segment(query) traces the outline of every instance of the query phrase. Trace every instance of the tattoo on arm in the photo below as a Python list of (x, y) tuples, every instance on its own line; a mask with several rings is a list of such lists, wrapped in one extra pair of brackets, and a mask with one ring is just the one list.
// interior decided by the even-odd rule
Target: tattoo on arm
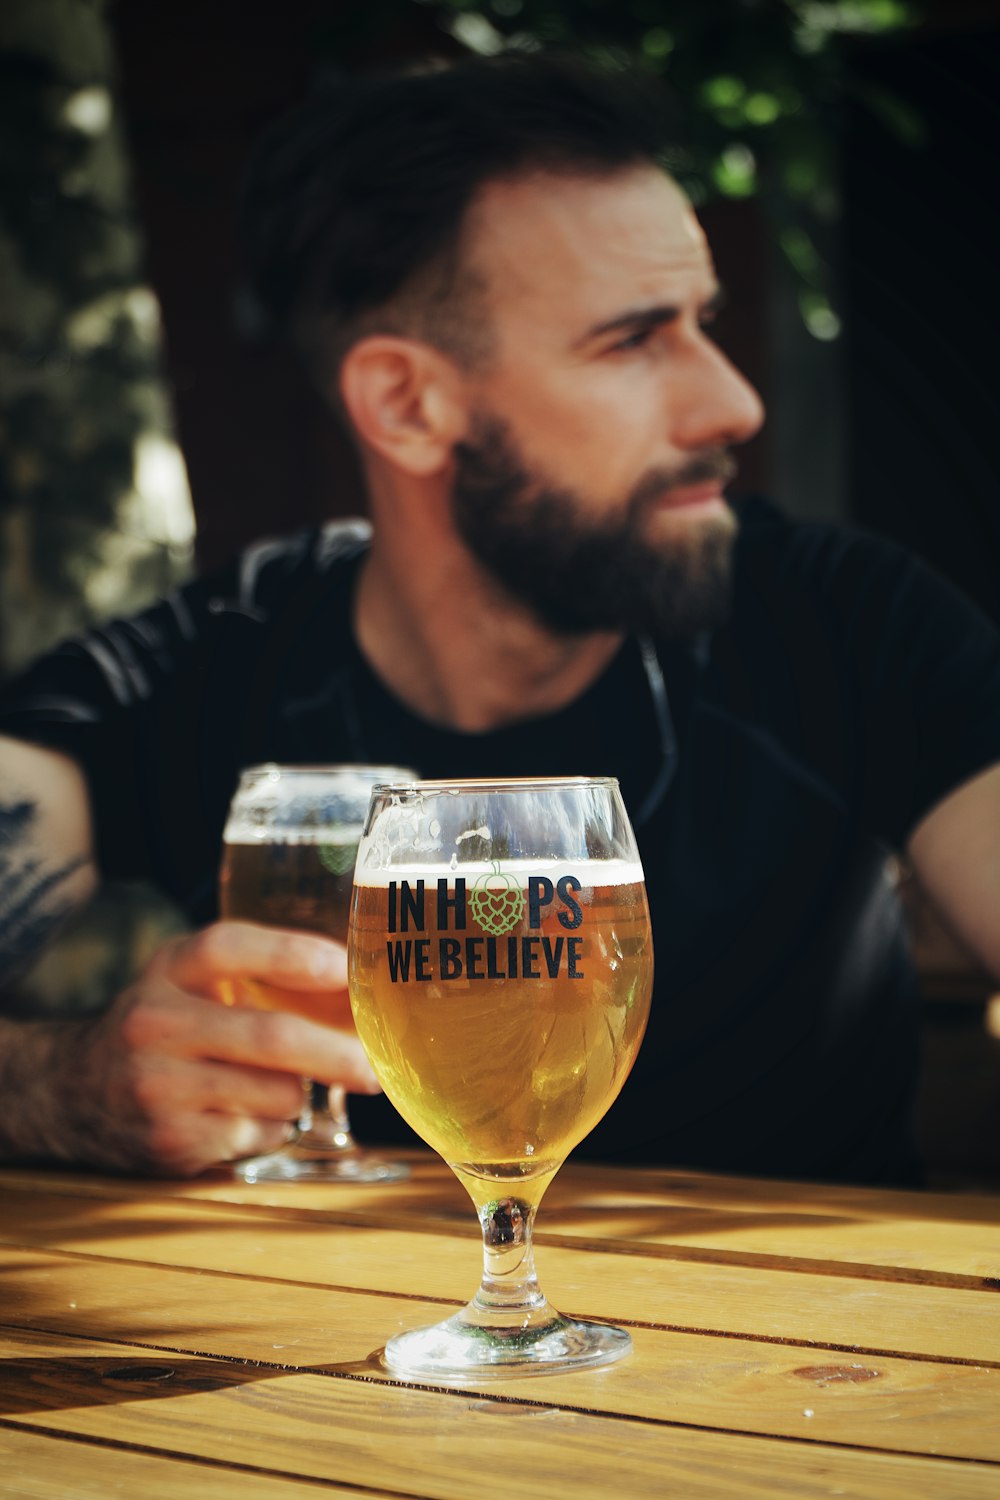
[(56, 867), (47, 864), (32, 840), (32, 831), (38, 817), (37, 804), (29, 800), (0, 804), (0, 974), (5, 978), (13, 977), (41, 950), (76, 903), (66, 892), (66, 883), (87, 861), (83, 855)]

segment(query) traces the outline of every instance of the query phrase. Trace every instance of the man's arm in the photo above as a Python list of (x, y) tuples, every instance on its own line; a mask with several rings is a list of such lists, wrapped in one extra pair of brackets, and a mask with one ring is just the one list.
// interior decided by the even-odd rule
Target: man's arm
[(999, 981), (1000, 977), (1000, 763), (959, 786), (923, 818), (909, 840), (907, 851), (921, 882), (956, 933)]
[(97, 887), (89, 801), (83, 773), (67, 756), (6, 738), (0, 738), (0, 987), (10, 984), (47, 945), (64, 921), (88, 901)]
[[(0, 1020), (0, 1160), (56, 1159), (114, 1169), (188, 1175), (220, 1162), (273, 1149), (284, 1140), (301, 1109), (301, 1077), (309, 1076), (363, 1093), (378, 1089), (357, 1039), (297, 1016), (226, 1007), (217, 1000), (222, 982), (258, 981), (329, 995), (332, 1015), (342, 1011), (347, 979), (344, 947), (322, 937), (229, 921), (165, 944), (138, 978), (103, 1014), (81, 1020)], [(97, 885), (88, 797), (82, 774), (65, 756), (0, 739), (0, 803), (4, 820), (0, 848), (0, 974), (7, 983), (44, 947), (64, 919), (87, 899)]]

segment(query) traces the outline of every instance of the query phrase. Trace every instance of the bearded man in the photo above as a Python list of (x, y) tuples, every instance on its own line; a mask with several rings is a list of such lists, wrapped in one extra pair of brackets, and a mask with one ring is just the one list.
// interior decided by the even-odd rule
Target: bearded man
[[(97, 1020), (3, 1023), (2, 1151), (184, 1173), (276, 1145), (299, 1108), (299, 1074), (374, 1090), (357, 1045), (300, 1018), (222, 1009), (212, 997), (218, 977), (244, 974), (317, 989), (344, 987), (344, 952), (324, 939), (212, 921), (223, 817), (240, 769), (258, 761), (411, 763), (426, 777), (607, 774), (618, 776), (640, 840), (654, 924), (656, 986), (647, 1038), (625, 1091), (583, 1149), (613, 1159), (853, 1181), (914, 1181), (915, 988), (886, 851), (905, 853), (965, 939), (1000, 974), (1000, 647), (993, 629), (947, 585), (893, 546), (852, 533), (790, 525), (763, 502), (730, 507), (731, 450), (759, 430), (762, 404), (711, 337), (720, 295), (708, 246), (684, 193), (657, 163), (662, 140), (644, 97), (614, 78), (539, 57), (499, 59), (328, 88), (269, 135), (254, 162), (246, 213), (257, 296), (296, 344), (360, 451), (371, 519), (249, 549), (224, 575), (197, 582), (143, 615), (66, 645), (9, 689), (1, 718), (8, 891), (5, 955), (10, 971), (104, 875), (154, 878), (205, 927), (173, 945)], [(390, 1140), (404, 1130), (381, 1098), (354, 1110), (364, 1138)]]

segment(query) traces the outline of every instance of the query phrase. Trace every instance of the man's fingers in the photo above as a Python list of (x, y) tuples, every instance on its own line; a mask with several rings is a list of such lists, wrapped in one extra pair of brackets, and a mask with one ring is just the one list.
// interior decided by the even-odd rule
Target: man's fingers
[(262, 980), (281, 988), (307, 990), (344, 990), (347, 985), (347, 960), (345, 946), (333, 939), (297, 931), (226, 920), (176, 940), (158, 955), (155, 968), (182, 988), (207, 993), (221, 979), (245, 978)]
[(296, 1130), (286, 1122), (281, 1124), (266, 1120), (251, 1118), (238, 1118), (224, 1121), (220, 1128), (223, 1139), (222, 1148), (224, 1153), (216, 1159), (234, 1162), (276, 1151), (296, 1138)]
[(163, 1176), (190, 1177), (222, 1162), (232, 1162), (278, 1150), (294, 1138), (294, 1129), (287, 1123), (249, 1117), (207, 1113), (176, 1116), (150, 1139), (151, 1157), (145, 1168)]
[(166, 1051), (189, 1058), (202, 1058), (338, 1083), (351, 1092), (378, 1093), (379, 1086), (357, 1038), (293, 1014), (226, 1007), (199, 995), (186, 993), (162, 981), (152, 993), (148, 988), (123, 1022), (130, 1047)]
[(290, 1123), (302, 1114), (304, 1100), (301, 1080), (293, 1074), (244, 1065), (183, 1057), (164, 1057), (136, 1077), (133, 1084), (136, 1101), (149, 1119), (168, 1119), (172, 1117), (201, 1113), (254, 1117), (258, 1119)]

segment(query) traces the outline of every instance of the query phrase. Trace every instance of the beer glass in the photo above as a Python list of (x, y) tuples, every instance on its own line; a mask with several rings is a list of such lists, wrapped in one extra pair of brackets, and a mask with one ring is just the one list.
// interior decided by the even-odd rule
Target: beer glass
[(628, 1332), (607, 1325), (572, 1320), (555, 1312), (539, 1289), (532, 1260), (532, 1225), (540, 1199), (564, 1159), (610, 1108), (630, 1070), (647, 1023), (653, 964), (648, 908), (638, 851), (616, 781), (608, 777), (486, 782), (427, 782), (376, 787), (358, 852), (349, 937), (350, 997), (359, 1035), (385, 1093), (408, 1123), (443, 1157), (473, 1198), (485, 1245), (483, 1283), (470, 1304), (446, 1322), (390, 1338), (384, 1355), (389, 1369), (410, 1378), (475, 1378), (597, 1365), (617, 1359), (631, 1347)]
[[(412, 779), (416, 774), (400, 767), (340, 765), (299, 767), (265, 764), (244, 770), (228, 814), (220, 879), (221, 916), (319, 933), (346, 942), (355, 855), (373, 785), (379, 781)], [(304, 1110), (297, 1141), (283, 1149), (238, 1163), (234, 1170), (245, 1181), (325, 1180), (361, 1183), (399, 1180), (409, 1174), (406, 1165), (385, 1160), (359, 1148), (351, 1132), (344, 1088), (305, 1082)], [(354, 1031), (348, 1001), (321, 994), (279, 989), (255, 980), (224, 984), (222, 999), (263, 1009), (290, 1010), (339, 1029)]]

